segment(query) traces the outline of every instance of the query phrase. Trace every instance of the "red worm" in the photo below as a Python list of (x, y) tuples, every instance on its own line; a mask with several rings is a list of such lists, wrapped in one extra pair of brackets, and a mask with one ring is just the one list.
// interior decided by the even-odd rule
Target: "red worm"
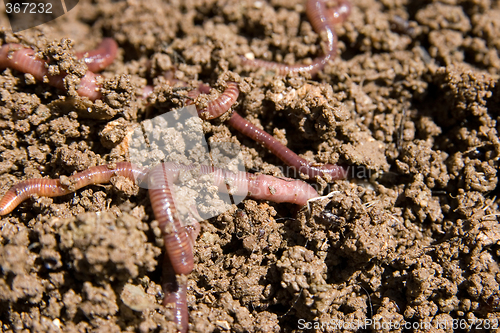
[(60, 196), (68, 194), (88, 185), (95, 184), (109, 183), (110, 179), (116, 175), (126, 177), (135, 181), (141, 181), (146, 174), (144, 170), (137, 167), (127, 162), (121, 162), (114, 165), (104, 165), (92, 167), (87, 170), (68, 177), (68, 182), (62, 183), (60, 179), (30, 179), (20, 182), (9, 189), (0, 201), (0, 216), (5, 215), (11, 212), (21, 203), (33, 195), (52, 197)]
[[(34, 50), (25, 47), (19, 44), (5, 44), (0, 49), (0, 71), (8, 67), (24, 73), (32, 74), (37, 80), (42, 81), (46, 76), (50, 85), (62, 90), (66, 90), (64, 82), (64, 78), (67, 74), (52, 75), (48, 74), (47, 61), (37, 58)], [(102, 69), (115, 59), (117, 47), (116, 42), (109, 38), (105, 38), (98, 49), (83, 54), (89, 54), (90, 69)], [(80, 80), (79, 88), (76, 92), (83, 97), (87, 97), (93, 101), (101, 98), (100, 87), (96, 81), (96, 75), (91, 70), (87, 70), (86, 74)]]
[(189, 315), (187, 303), (187, 284), (184, 278), (177, 279), (176, 274), (171, 263), (168, 253), (164, 255), (162, 270), (162, 289), (164, 293), (163, 305), (166, 306), (169, 304), (173, 304), (174, 321), (179, 332), (187, 332), (189, 325)]
[(78, 52), (75, 54), (78, 59), (83, 59), (87, 66), (89, 71), (94, 72), (99, 72), (103, 70), (113, 62), (117, 55), (118, 45), (114, 39), (110, 38), (104, 38), (96, 49), (88, 51), (82, 52)]
[(255, 69), (264, 68), (268, 70), (273, 70), (278, 76), (284, 76), (290, 73), (295, 73), (303, 71), (308, 72), (313, 76), (323, 69), (327, 62), (335, 57), (337, 52), (337, 37), (333, 25), (341, 22), (349, 15), (351, 7), (347, 0), (337, 0), (337, 6), (329, 8), (327, 2), (330, 0), (308, 0), (306, 4), (306, 12), (313, 28), (319, 35), (326, 34), (326, 50), (325, 54), (314, 59), (311, 64), (307, 65), (301, 64), (288, 65), (275, 62), (256, 59), (249, 59), (245, 57), (241, 57), (243, 64)]
[(322, 177), (328, 175), (333, 180), (343, 179), (347, 177), (347, 169), (339, 165), (326, 164), (320, 165), (316, 165), (300, 157), (269, 134), (254, 125), (243, 118), (238, 113), (233, 113), (232, 117), (227, 122), (240, 133), (254, 140), (268, 149), (281, 160), (286, 164), (293, 167), (296, 170), (312, 178), (318, 176)]
[[(187, 302), (187, 283), (185, 278), (181, 278), (177, 279), (176, 275), (168, 255), (164, 256), (162, 271), (162, 289), (164, 293), (163, 305), (173, 304), (174, 320), (177, 326), (177, 329), (181, 332), (188, 332), (189, 316)], [(200, 231), (200, 223), (195, 223), (192, 225), (185, 227), (185, 233), (186, 231), (192, 247)]]
[(184, 225), (180, 221), (175, 207), (174, 200), (170, 185), (174, 183), (178, 175), (179, 168), (171, 168), (172, 164), (166, 163), (159, 165), (151, 170), (148, 174), (148, 181), (149, 195), (153, 211), (163, 233), (165, 247), (175, 273), (180, 274), (189, 274), (192, 270), (194, 265), (192, 247), (189, 241), (188, 236), (184, 229)]

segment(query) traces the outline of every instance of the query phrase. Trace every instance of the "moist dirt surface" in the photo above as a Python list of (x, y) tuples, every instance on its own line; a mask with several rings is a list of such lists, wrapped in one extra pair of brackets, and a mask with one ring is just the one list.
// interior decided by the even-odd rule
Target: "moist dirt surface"
[[(202, 105), (222, 92), (226, 80), (238, 81), (241, 93), (234, 110), (270, 133), (307, 160), (356, 166), (355, 179), (330, 182), (323, 179), (309, 180), (324, 197), (304, 207), (248, 199), (202, 224), (195, 246), (195, 270), (187, 277), (190, 331), (203, 332), (382, 331), (429, 331), (499, 329), (500, 315), (500, 193), (498, 184), (500, 149), (500, 0), (352, 0), (352, 13), (345, 22), (335, 27), (339, 37), (339, 56), (313, 79), (304, 74), (279, 78), (271, 72), (246, 68), (239, 63), (241, 55), (289, 63), (306, 63), (321, 53), (321, 38), (306, 20), (304, 0), (233, 0), (135, 1), (83, 0), (66, 15), (40, 27), (13, 34), (5, 15), (0, 16), (1, 43), (21, 43), (36, 50), (54, 72), (67, 71), (66, 91), (58, 90), (15, 70), (3, 69), (0, 78), (0, 195), (22, 179), (57, 178), (98, 165), (127, 160), (126, 134), (138, 123), (182, 105), (186, 91), (170, 87), (167, 78), (178, 87), (196, 87), (201, 81), (214, 89), (194, 102)], [(147, 191), (120, 177), (109, 184), (91, 186), (59, 198), (32, 197), (0, 221), (0, 330), (4, 332), (175, 332), (171, 308), (162, 306), (161, 275), (162, 238), (149, 204)], [(225, 139), (241, 145), (245, 167), (253, 172), (294, 177), (273, 154), (227, 126), (221, 119), (202, 124), (209, 143)], [(75, 94), (86, 66), (71, 55), (97, 46), (104, 36), (114, 38), (119, 45), (119, 57), (101, 74), (103, 98), (93, 103)], [(140, 97), (146, 85), (155, 87), (147, 99)], [(369, 319), (377, 324), (364, 326)]]

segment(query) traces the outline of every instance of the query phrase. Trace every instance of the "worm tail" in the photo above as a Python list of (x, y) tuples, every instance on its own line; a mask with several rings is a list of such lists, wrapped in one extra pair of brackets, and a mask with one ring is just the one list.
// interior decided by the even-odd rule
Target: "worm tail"
[[(185, 276), (177, 277), (169, 257), (166, 253), (163, 260), (162, 275), (162, 289), (164, 293), (163, 305), (172, 304), (174, 313), (174, 319), (178, 329), (181, 332), (188, 332), (189, 316), (187, 301), (187, 282)], [(195, 241), (200, 231), (200, 223), (195, 223), (186, 227), (186, 230), (185, 230), (190, 241), (191, 247), (193, 247)]]
[(189, 314), (187, 304), (187, 282), (185, 277), (177, 278), (168, 254), (164, 255), (162, 270), (162, 289), (165, 295), (163, 301), (163, 305), (173, 304), (174, 320), (178, 330), (183, 333), (188, 331), (189, 323)]

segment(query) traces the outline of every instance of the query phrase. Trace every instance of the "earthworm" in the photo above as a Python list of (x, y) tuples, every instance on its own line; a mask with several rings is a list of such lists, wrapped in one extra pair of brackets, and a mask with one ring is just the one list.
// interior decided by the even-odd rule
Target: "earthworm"
[[(186, 279), (182, 277), (178, 279), (177, 278), (169, 257), (166, 253), (164, 256), (162, 270), (162, 289), (164, 293), (163, 305), (173, 304), (174, 320), (179, 331), (187, 333), (189, 321), (189, 316), (187, 304), (187, 283)], [(194, 224), (184, 227), (192, 247), (200, 231), (200, 224), (196, 222)]]
[(141, 181), (146, 174), (144, 170), (133, 165), (127, 162), (120, 162), (113, 165), (106, 165), (96, 166), (68, 177), (67, 182), (60, 179), (31, 179), (25, 180), (11, 187), (6, 193), (0, 201), (0, 216), (8, 214), (16, 208), (19, 204), (33, 195), (52, 197), (65, 195), (73, 192), (83, 187), (93, 184), (97, 184), (108, 183), (112, 177), (116, 175), (126, 177), (135, 181)]
[(287, 165), (291, 166), (298, 171), (312, 178), (319, 176), (324, 176), (329, 175), (333, 181), (334, 180), (343, 179), (347, 177), (348, 170), (342, 166), (329, 164), (316, 165), (300, 157), (269, 134), (254, 125), (235, 112), (227, 122), (240, 133), (254, 140), (268, 149)]
[(302, 71), (310, 73), (313, 76), (323, 69), (327, 62), (335, 57), (337, 52), (337, 36), (332, 25), (342, 22), (350, 13), (351, 7), (347, 0), (338, 0), (336, 7), (328, 7), (327, 0), (308, 0), (306, 4), (306, 13), (314, 30), (320, 35), (325, 33), (327, 40), (326, 51), (324, 55), (320, 56), (313, 60), (311, 64), (298, 64), (290, 65), (258, 59), (249, 59), (243, 56), (241, 58), (243, 65), (247, 65), (255, 69), (264, 68), (268, 70), (273, 70), (278, 76), (284, 76), (290, 73), (297, 73)]
[[(217, 118), (229, 110), (231, 106), (235, 103), (239, 95), (239, 89), (237, 83), (229, 81), (225, 84), (227, 85), (223, 93), (216, 99), (208, 103), (207, 107), (200, 110), (198, 110), (198, 114), (202, 119), (209, 120)], [(201, 87), (197, 89), (201, 91)]]
[[(32, 74), (37, 80), (43, 81), (46, 76), (50, 85), (62, 90), (66, 90), (64, 78), (67, 74), (50, 75), (47, 66), (47, 61), (37, 58), (33, 49), (27, 48), (19, 44), (5, 44), (0, 49), (0, 71), (8, 67), (24, 73)], [(80, 56), (89, 55), (83, 60), (88, 63), (89, 69), (81, 79), (77, 92), (80, 96), (87, 97), (93, 101), (102, 97), (99, 86), (96, 81), (97, 75), (91, 70), (101, 70), (112, 62), (116, 56), (117, 50), (117, 44), (113, 39), (105, 38), (101, 43), (98, 49), (78, 54)]]
[(113, 38), (104, 38), (96, 49), (88, 51), (82, 52), (78, 52), (75, 54), (78, 59), (83, 59), (87, 66), (89, 71), (94, 72), (98, 72), (103, 70), (113, 62), (117, 55), (118, 45)]
[(261, 200), (267, 200), (279, 203), (293, 203), (301, 206), (306, 204), (308, 200), (318, 196), (317, 191), (310, 185), (300, 180), (283, 178), (278, 178), (268, 175), (256, 175), (241, 171), (236, 173), (231, 172), (224, 169), (201, 165), (200, 168), (200, 174), (209, 174), (213, 175), (213, 185), (217, 186), (221, 192), (226, 191), (231, 195), (236, 196), (247, 196), (254, 199)]
[(165, 248), (175, 273), (180, 274), (189, 274), (192, 270), (194, 265), (192, 248), (187, 235), (176, 211), (172, 192), (170, 186), (177, 178), (179, 168), (170, 163), (164, 163), (153, 168), (148, 174), (148, 184), (150, 201), (155, 216), (163, 233)]

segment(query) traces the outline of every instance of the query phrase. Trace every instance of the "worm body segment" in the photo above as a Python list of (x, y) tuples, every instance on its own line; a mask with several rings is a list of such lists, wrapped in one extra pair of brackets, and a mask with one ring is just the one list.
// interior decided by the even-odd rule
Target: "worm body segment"
[(153, 211), (161, 229), (163, 234), (165, 247), (173, 268), (177, 274), (189, 274), (192, 270), (194, 265), (192, 247), (184, 227), (181, 223), (176, 210), (172, 191), (170, 187), (174, 183), (175, 179), (178, 174), (178, 170), (173, 170), (169, 168), (170, 164), (161, 164), (152, 169), (148, 174), (149, 195)]
[[(170, 259), (168, 255), (164, 255), (162, 270), (162, 289), (164, 293), (163, 305), (173, 304), (174, 321), (176, 324), (179, 331), (184, 332), (188, 332), (189, 316), (187, 302), (187, 282), (185, 277), (177, 278)], [(192, 248), (200, 230), (200, 223), (195, 223), (192, 225), (184, 227), (190, 241)]]
[(162, 289), (165, 295), (163, 301), (163, 305), (173, 304), (173, 309), (174, 321), (177, 327), (180, 332), (187, 332), (189, 327), (189, 315), (187, 303), (187, 284), (184, 278), (177, 278), (169, 257), (169, 255), (165, 254), (162, 267)]
[(104, 38), (96, 49), (82, 52), (78, 52), (75, 54), (78, 59), (83, 59), (87, 66), (89, 71), (94, 72), (99, 72), (103, 70), (113, 62), (117, 55), (118, 45), (114, 39), (110, 38)]
[(268, 149), (287, 165), (291, 166), (298, 171), (312, 178), (319, 176), (329, 175), (334, 180), (347, 178), (347, 170), (341, 166), (329, 164), (320, 165), (316, 165), (300, 157), (269, 134), (249, 122), (238, 114), (235, 112), (227, 122), (239, 132), (259, 143)]

